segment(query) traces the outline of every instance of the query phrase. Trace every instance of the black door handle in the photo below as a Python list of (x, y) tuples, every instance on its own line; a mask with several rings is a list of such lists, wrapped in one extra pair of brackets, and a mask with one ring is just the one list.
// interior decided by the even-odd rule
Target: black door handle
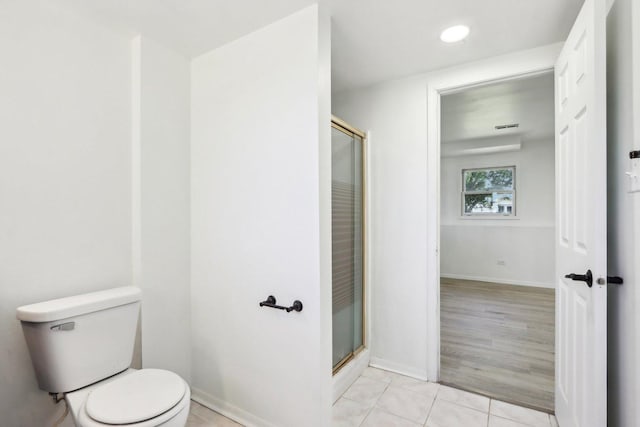
[(593, 284), (593, 276), (591, 270), (588, 270), (585, 275), (582, 275), (573, 273), (565, 275), (565, 278), (568, 278), (574, 281), (581, 281), (586, 282), (587, 286), (591, 288)]
[(616, 284), (620, 285), (624, 283), (623, 280), (623, 278), (618, 276), (607, 276), (607, 283), (612, 284)]

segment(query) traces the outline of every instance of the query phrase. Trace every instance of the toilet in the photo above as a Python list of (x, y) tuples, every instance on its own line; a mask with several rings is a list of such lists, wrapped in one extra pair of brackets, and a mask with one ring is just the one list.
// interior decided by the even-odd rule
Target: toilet
[(40, 389), (55, 394), (63, 394), (76, 425), (80, 427), (101, 427), (125, 425), (129, 427), (185, 427), (190, 405), (190, 388), (184, 379), (172, 372), (160, 369), (130, 369), (141, 301), (140, 289), (133, 287), (120, 287), (111, 289), (23, 306), (17, 309), (17, 317), (21, 322)]

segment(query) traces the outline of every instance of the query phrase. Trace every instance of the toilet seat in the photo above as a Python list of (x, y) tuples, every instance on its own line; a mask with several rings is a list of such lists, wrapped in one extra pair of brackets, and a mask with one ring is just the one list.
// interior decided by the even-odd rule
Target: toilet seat
[(130, 370), (103, 384), (95, 384), (84, 396), (81, 407), (77, 414), (77, 424), (82, 427), (113, 427), (118, 425), (130, 427), (155, 427), (168, 422), (182, 411), (189, 408), (190, 400), (190, 390), (185, 381), (177, 375), (169, 371), (154, 369), (143, 369), (138, 371)]
[(133, 424), (154, 418), (175, 406), (183, 398), (186, 388), (183, 380), (173, 372), (157, 369), (143, 369), (97, 388), (90, 393), (85, 404), (85, 409), (88, 415), (94, 420), (105, 424), (118, 425)]

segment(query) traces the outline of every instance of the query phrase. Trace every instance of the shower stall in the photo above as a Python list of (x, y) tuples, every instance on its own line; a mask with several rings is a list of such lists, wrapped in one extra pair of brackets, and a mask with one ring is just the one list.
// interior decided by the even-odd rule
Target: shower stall
[(332, 290), (333, 348), (332, 352), (333, 372), (337, 372), (365, 348), (365, 226), (365, 178), (365, 133), (333, 116), (332, 122)]

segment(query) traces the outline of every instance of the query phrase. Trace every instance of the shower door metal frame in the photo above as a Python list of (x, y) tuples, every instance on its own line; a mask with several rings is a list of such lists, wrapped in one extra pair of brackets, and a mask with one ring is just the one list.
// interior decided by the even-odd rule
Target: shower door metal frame
[(365, 132), (349, 124), (336, 116), (332, 115), (331, 123), (331, 127), (352, 137), (358, 137), (362, 140), (361, 159), (361, 171), (362, 193), (361, 200), (362, 224), (361, 228), (362, 242), (362, 322), (362, 344), (351, 352), (333, 367), (333, 376), (343, 367), (357, 355), (366, 348), (366, 344), (367, 336), (366, 332), (367, 306), (367, 270), (368, 266), (367, 237), (367, 211), (366, 207), (367, 201), (367, 183), (366, 179), (367, 173), (367, 140)]

